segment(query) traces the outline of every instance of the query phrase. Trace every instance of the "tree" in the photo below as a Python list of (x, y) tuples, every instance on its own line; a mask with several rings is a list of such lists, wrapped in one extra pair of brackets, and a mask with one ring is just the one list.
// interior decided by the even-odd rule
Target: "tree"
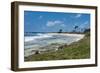
[(74, 28), (74, 32), (77, 32), (77, 29), (80, 28), (76, 25)]
[(90, 32), (90, 28), (87, 29), (86, 30), (85, 28), (84, 33), (89, 32)]
[(77, 26), (73, 27), (75, 28), (75, 30), (79, 27)]
[(62, 31), (62, 29), (59, 29), (59, 33), (63, 32)]

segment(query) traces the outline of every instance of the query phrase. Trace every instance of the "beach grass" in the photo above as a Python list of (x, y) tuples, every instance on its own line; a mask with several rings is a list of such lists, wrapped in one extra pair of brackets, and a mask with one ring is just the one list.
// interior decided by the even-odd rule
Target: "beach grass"
[(76, 59), (85, 59), (90, 58), (90, 33), (85, 33), (85, 37), (77, 42), (75, 42), (69, 45), (64, 46), (63, 49), (60, 49), (56, 51), (52, 52), (44, 53), (40, 54), (36, 54), (26, 57), (25, 56), (25, 61), (41, 61), (56, 60), (63, 60), (67, 59), (65, 60)]

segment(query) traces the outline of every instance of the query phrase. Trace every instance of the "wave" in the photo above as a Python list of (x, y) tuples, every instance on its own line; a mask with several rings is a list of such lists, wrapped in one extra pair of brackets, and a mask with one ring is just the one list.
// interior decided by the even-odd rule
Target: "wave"
[[(72, 39), (77, 38), (79, 39), (80, 37), (80, 39), (84, 37), (84, 35), (80, 34), (59, 34), (55, 33), (57, 34), (53, 33), (54, 34), (46, 33), (41, 34), (43, 33), (38, 33), (34, 36), (25, 36), (25, 38), (24, 42), (28, 42), (35, 41), (33, 42), (40, 40), (40, 39), (44, 39), (49, 40), (47, 39), (52, 40), (54, 40), (60, 39), (58, 40), (62, 39), (60, 40), (65, 39), (67, 40), (70, 39), (74, 38)], [(51, 38), (52, 39), (50, 39), (50, 38)], [(55, 39), (55, 38), (56, 38), (57, 39)]]
[(35, 36), (25, 36), (25, 42), (31, 41), (35, 41), (36, 39), (47, 38), (52, 37), (52, 35), (48, 34), (43, 34), (39, 33)]

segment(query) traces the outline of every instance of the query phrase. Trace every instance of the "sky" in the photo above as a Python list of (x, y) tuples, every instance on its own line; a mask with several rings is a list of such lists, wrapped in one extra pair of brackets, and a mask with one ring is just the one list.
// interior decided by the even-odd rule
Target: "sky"
[(61, 28), (63, 32), (71, 32), (73, 31), (75, 26), (79, 26), (78, 27), (77, 31), (82, 31), (81, 29), (91, 28), (90, 27), (90, 14), (78, 13), (69, 13), (65, 12), (67, 13), (61, 12), (48, 12), (34, 11), (24, 11), (24, 32), (58, 32)]

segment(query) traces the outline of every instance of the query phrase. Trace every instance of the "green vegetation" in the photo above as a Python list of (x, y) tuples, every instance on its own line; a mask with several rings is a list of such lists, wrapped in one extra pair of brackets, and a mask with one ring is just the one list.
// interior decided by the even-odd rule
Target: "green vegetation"
[(60, 60), (69, 59), (67, 60), (72, 59), (85, 59), (90, 58), (90, 33), (88, 32), (86, 33), (84, 34), (86, 34), (84, 38), (77, 42), (72, 43), (71, 45), (67, 45), (62, 48), (64, 49), (59, 49), (58, 51), (45, 53), (41, 54), (37, 54), (29, 56), (30, 57), (25, 57), (25, 61), (38, 61), (53, 60)]

